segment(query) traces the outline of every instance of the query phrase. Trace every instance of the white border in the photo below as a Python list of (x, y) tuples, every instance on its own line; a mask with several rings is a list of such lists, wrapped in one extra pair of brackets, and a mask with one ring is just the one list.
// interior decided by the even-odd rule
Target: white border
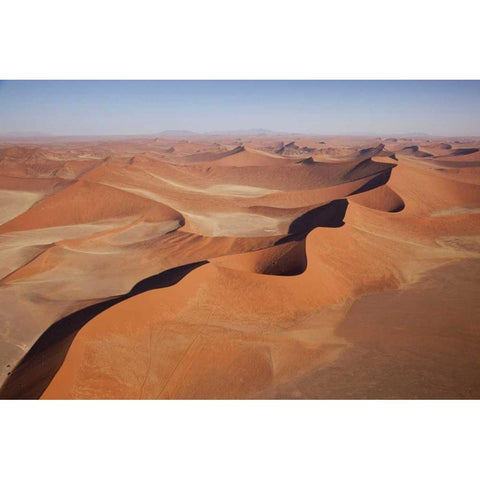
[[(408, 79), (479, 79), (478, 44), (478, 13), (475, 1), (461, 0), (454, 2), (407, 0), (401, 2), (373, 1), (256, 1), (231, 2), (217, 0), (164, 2), (139, 0), (135, 2), (87, 0), (82, 2), (17, 0), (2, 3), (0, 79)], [(301, 402), (5, 402), (0, 403), (0, 447), (2, 454), (1, 476), (6, 479), (41, 478), (223, 478), (294, 478), (443, 479), (478, 477), (478, 402)]]
[(100, 478), (140, 478), (177, 478), (260, 479), (353, 478), (401, 480), (410, 479), (478, 478), (478, 433), (480, 426), (477, 401), (422, 402), (402, 401), (245, 401), (91, 401), (7, 402), (1, 404), (1, 441), (3, 478)]
[(244, 0), (240, 3), (221, 0), (192, 0), (160, 1), (154, 0), (118, 1), (85, 0), (81, 2), (66, 2), (62, 0), (18, 0), (2, 3), (0, 79), (112, 79), (441, 79), (478, 79), (480, 72), (478, 57), (478, 6), (474, 0), (457, 0), (453, 2), (422, 0), (387, 1), (383, 0), (337, 0), (333, 1), (303, 0)]

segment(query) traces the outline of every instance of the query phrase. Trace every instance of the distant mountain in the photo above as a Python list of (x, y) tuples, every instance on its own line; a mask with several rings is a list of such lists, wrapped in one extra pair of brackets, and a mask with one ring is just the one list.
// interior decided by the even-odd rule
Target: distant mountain
[(198, 133), (192, 131), (186, 130), (165, 130), (154, 135), (157, 136), (187, 136), (198, 135)]
[(250, 129), (228, 130), (212, 131), (205, 134), (212, 135), (246, 135), (251, 136), (274, 135), (292, 135), (292, 132), (278, 132), (260, 128)]
[(155, 136), (172, 136), (185, 136), (208, 135), (242, 135), (251, 136), (274, 135), (292, 135), (292, 132), (277, 132), (266, 129), (260, 128), (253, 128), (251, 129), (225, 130), (218, 130), (205, 132), (201, 133), (187, 130), (165, 130), (161, 132), (155, 134)]
[[(321, 134), (312, 132), (308, 133), (280, 131), (273, 131), (268, 129), (258, 128), (254, 128), (250, 129), (220, 130), (209, 131), (200, 133), (187, 130), (166, 130), (154, 135), (159, 136), (184, 136), (207, 135), (217, 135), (248, 136), (262, 136), (277, 135), (281, 136), (292, 135), (319, 135)], [(379, 136), (384, 137), (396, 137), (400, 138), (407, 137), (429, 137), (430, 134), (422, 132), (394, 133), (364, 132), (348, 132), (350, 133), (337, 134), (333, 136), (370, 136), (375, 137)]]

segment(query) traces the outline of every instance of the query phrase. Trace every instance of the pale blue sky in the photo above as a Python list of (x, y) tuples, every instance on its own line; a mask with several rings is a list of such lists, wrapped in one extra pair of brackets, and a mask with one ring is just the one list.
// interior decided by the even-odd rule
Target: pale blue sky
[(480, 81), (1, 81), (0, 86), (0, 134), (31, 132), (59, 135), (153, 134), (163, 130), (178, 129), (200, 132), (257, 128), (302, 133), (331, 134), (366, 133), (379, 134), (421, 132), (434, 135), (480, 135)]

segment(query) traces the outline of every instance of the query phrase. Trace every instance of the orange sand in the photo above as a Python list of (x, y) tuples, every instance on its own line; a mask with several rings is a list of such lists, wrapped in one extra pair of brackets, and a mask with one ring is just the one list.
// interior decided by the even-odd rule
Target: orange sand
[[(293, 398), (480, 398), (480, 349), (474, 347), (478, 306), (474, 293), (480, 273), (480, 142), (446, 139), (387, 139), (344, 137), (261, 138), (199, 138), (191, 139), (145, 138), (112, 141), (64, 142), (30, 146), (0, 145), (0, 189), (12, 203), (0, 228), (1, 257), (0, 324), (1, 397), (7, 398)], [(398, 294), (409, 304), (400, 309), (393, 299)], [(441, 309), (427, 307), (441, 297)]]

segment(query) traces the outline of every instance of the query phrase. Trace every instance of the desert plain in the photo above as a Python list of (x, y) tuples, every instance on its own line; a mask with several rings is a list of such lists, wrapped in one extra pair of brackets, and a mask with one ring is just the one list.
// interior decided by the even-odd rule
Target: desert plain
[(146, 137), (0, 139), (0, 398), (7, 399), (408, 399), (480, 398), (480, 139), (447, 137), (368, 137), (280, 135), (187, 135), (170, 133)]

